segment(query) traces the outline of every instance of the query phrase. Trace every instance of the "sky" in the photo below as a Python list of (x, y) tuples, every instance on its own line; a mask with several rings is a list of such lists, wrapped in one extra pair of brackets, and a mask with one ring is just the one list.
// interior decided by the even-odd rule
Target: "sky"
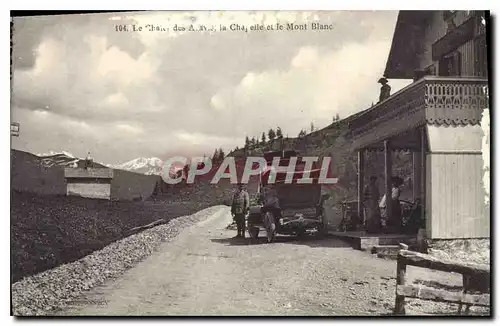
[[(261, 134), (279, 126), (285, 136), (295, 137), (301, 129), (308, 129), (312, 121), (318, 129), (329, 125), (336, 114), (343, 118), (367, 108), (378, 99), (380, 86), (377, 81), (383, 74), (397, 17), (397, 11), (324, 11), (316, 12), (146, 12), (24, 17), (14, 18), (11, 119), (20, 123), (20, 138), (13, 137), (12, 148), (35, 153), (67, 151), (84, 158), (89, 150), (95, 160), (107, 164), (117, 164), (141, 157), (158, 157), (163, 160), (173, 156), (211, 155), (215, 148), (222, 147), (226, 152), (244, 144), (245, 136), (260, 138)], [(248, 29), (255, 24), (275, 27), (279, 24), (285, 26), (284, 30), (254, 31)], [(412, 81), (391, 79), (392, 93)], [(287, 23), (306, 24), (307, 30), (286, 30)], [(330, 29), (312, 30), (312, 22), (328, 25)], [(173, 28), (192, 25), (197, 30), (182, 32)], [(117, 31), (117, 25), (127, 25), (130, 31)], [(231, 23), (248, 30), (230, 30)], [(132, 25), (144, 27), (142, 31), (132, 31)], [(151, 25), (165, 30), (147, 31)], [(215, 30), (201, 32), (201, 25)], [(229, 29), (222, 32), (220, 26), (225, 26)]]

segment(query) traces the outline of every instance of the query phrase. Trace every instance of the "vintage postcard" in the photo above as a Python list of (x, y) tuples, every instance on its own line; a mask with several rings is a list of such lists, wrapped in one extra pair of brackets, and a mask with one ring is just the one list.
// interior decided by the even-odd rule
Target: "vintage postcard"
[(400, 315), (491, 316), (490, 261), (490, 160), (489, 79), (491, 75), (489, 11), (338, 11), (165, 11), (76, 13), (33, 15), (17, 12), (11, 19), (11, 315), (16, 316), (389, 316)]

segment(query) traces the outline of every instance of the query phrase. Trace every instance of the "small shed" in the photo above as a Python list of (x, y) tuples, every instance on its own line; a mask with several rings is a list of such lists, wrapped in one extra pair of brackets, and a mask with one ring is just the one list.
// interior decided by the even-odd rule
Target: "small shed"
[(162, 178), (157, 175), (146, 175), (117, 169), (105, 168), (66, 168), (64, 172), (67, 186), (67, 195), (114, 200), (139, 200), (146, 199), (150, 197), (158, 181)]
[(90, 198), (111, 199), (111, 185), (113, 177), (113, 169), (107, 168), (90, 168), (86, 169), (82, 168), (65, 168), (65, 176), (67, 184), (67, 195), (72, 196), (78, 196)]

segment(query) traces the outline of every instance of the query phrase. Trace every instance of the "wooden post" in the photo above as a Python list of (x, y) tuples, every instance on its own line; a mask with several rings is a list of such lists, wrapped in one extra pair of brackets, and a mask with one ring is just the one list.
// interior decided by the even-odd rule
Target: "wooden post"
[(415, 202), (417, 198), (420, 198), (421, 194), (421, 186), (422, 182), (421, 171), (421, 156), (420, 152), (417, 152), (413, 151), (412, 154), (412, 176), (413, 190), (412, 188), (413, 201)]
[[(405, 285), (406, 271), (406, 263), (401, 255), (398, 255), (397, 263), (396, 288), (396, 296), (394, 313), (397, 315), (405, 315), (405, 295), (398, 295), (398, 286), (402, 287)], [(404, 247), (400, 245), (400, 249), (404, 251)]]
[(428, 237), (432, 237), (432, 233), (430, 220), (426, 218), (426, 185), (427, 172), (426, 171), (426, 128), (425, 126), (420, 129), (420, 187), (421, 211), (422, 217), (426, 222), (426, 232)]
[[(468, 293), (469, 292), (470, 284), (470, 275), (463, 274), (462, 276), (463, 282), (463, 293), (464, 295)], [(462, 309), (463, 305), (464, 304), (460, 304), (458, 309), (458, 313), (459, 315), (461, 314), (467, 315), (468, 314), (470, 310), (470, 306), (469, 304), (465, 304), (465, 309), (462, 314)]]
[(392, 221), (392, 153), (389, 140), (385, 140), (384, 143), (385, 167), (385, 191), (386, 201), (387, 217), (388, 221)]
[(359, 220), (363, 222), (363, 225), (367, 225), (365, 223), (365, 219), (363, 209), (363, 200), (364, 178), (364, 151), (365, 150), (361, 149), (358, 152), (358, 199), (357, 208)]

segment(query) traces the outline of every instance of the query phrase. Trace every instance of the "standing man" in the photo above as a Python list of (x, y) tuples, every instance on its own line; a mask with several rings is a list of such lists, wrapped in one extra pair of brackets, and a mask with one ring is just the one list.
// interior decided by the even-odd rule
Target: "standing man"
[(89, 169), (87, 168), (92, 167), (92, 162), (93, 160), (90, 153), (89, 151), (85, 160), (85, 169)]
[(364, 190), (364, 204), (366, 220), (366, 224), (367, 232), (377, 232), (380, 228), (380, 212), (378, 203), (380, 195), (377, 182), (377, 176), (371, 176), (369, 183)]
[(388, 84), (388, 81), (384, 76), (377, 81), (382, 85), (381, 87), (379, 101), (379, 103), (390, 97), (391, 88)]
[(245, 238), (245, 217), (247, 212), (249, 208), (249, 196), (247, 191), (243, 189), (243, 184), (238, 182), (238, 187), (233, 195), (231, 209), (231, 213), (233, 218), (237, 225), (238, 234), (237, 234), (236, 238)]

